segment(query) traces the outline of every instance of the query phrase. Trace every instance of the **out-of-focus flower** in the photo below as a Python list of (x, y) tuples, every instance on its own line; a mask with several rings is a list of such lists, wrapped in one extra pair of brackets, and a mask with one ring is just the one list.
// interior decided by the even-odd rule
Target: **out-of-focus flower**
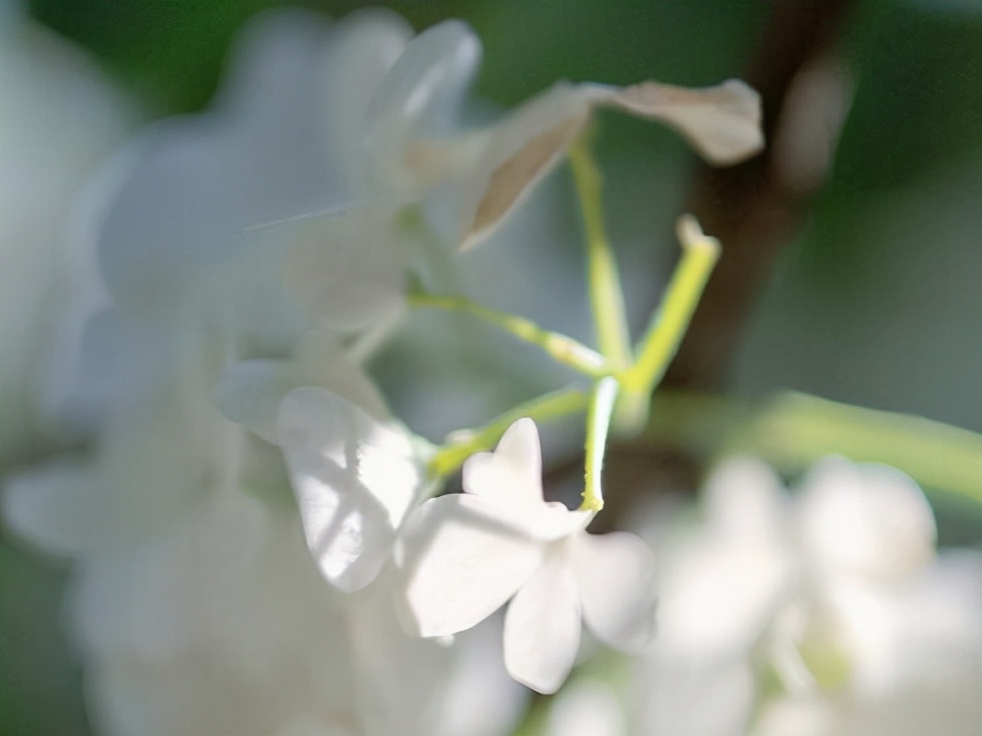
[(464, 466), (464, 492), (427, 501), (407, 520), (399, 556), (404, 580), (398, 591), (400, 609), (410, 629), (424, 638), (451, 635), (476, 625), (513, 597), (505, 618), (504, 646), (506, 667), (513, 678), (540, 692), (553, 693), (566, 680), (579, 646), (581, 616), (593, 633), (606, 644), (633, 651), (647, 644), (654, 632), (653, 558), (638, 537), (624, 533), (595, 536), (583, 531), (594, 516), (589, 512), (568, 510), (563, 504), (543, 502), (541, 480), (541, 455), (537, 431), (530, 418), (514, 423), (503, 436), (495, 452), (474, 454)]
[(788, 496), (767, 467), (749, 460), (730, 461), (711, 478), (704, 498), (705, 522), (693, 527), (663, 531), (658, 643), (642, 668), (638, 685), (640, 730), (647, 733), (878, 734), (975, 733), (982, 718), (976, 694), (982, 684), (982, 557), (973, 552), (935, 554), (933, 517), (921, 491), (907, 476), (881, 465), (856, 466), (834, 457), (813, 468), (794, 497)]
[[(427, 733), (488, 733), (502, 730), (515, 713), (516, 695), (495, 656), (489, 672), (484, 646), (452, 649), (406, 636), (397, 624), (386, 594), (337, 600), (312, 563), (279, 451), (219, 414), (212, 400), (215, 384), (230, 364), (237, 365), (227, 386), (240, 419), (275, 441), (277, 412), (283, 396), (297, 384), (326, 385), (354, 401), (373, 416), (388, 416), (383, 402), (361, 369), (348, 360), (335, 334), (313, 333), (280, 279), (285, 239), (263, 235), (252, 243), (242, 232), (255, 223), (319, 210), (337, 194), (328, 179), (340, 173), (323, 151), (321, 54), (355, 53), (404, 23), (389, 14), (364, 16), (331, 29), (308, 15), (284, 14), (259, 23), (250, 31), (232, 85), (208, 115), (163, 123), (115, 161), (89, 202), (93, 224), (88, 254), (99, 264), (98, 283), (82, 298), (93, 310), (76, 341), (62, 398), (84, 421), (96, 445), (92, 456), (41, 469), (12, 481), (4, 493), (4, 511), (13, 528), (48, 551), (70, 557), (73, 564), (71, 619), (75, 639), (83, 651), (93, 715), (108, 732), (179, 733), (305, 732), (388, 733), (398, 728)], [(488, 686), (496, 692), (501, 710), (464, 713), (446, 699), (448, 692)], [(274, 398), (264, 404), (237, 386), (243, 372), (274, 388)], [(370, 462), (365, 482), (378, 489)]]
[(582, 679), (571, 683), (558, 694), (550, 706), (546, 732), (547, 736), (619, 736), (628, 732), (625, 722), (625, 714), (616, 692), (610, 684), (593, 679)]
[(41, 429), (39, 406), (44, 371), (39, 368), (49, 351), (58, 310), (66, 305), (59, 297), (70, 263), (67, 242), (81, 224), (72, 215), (73, 198), (132, 122), (133, 111), (81, 51), (22, 17), (17, 3), (2, 2), (0, 36), (0, 206), (0, 415), (0, 461), (27, 447)]

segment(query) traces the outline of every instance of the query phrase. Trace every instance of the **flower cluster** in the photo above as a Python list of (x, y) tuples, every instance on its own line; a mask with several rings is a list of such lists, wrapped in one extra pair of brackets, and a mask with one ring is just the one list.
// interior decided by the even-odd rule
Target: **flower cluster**
[[(70, 634), (82, 658), (93, 724), (108, 733), (500, 734), (513, 730), (531, 690), (560, 696), (536, 705), (528, 722), (554, 734), (976, 734), (982, 681), (982, 561), (977, 553), (937, 553), (934, 517), (920, 489), (899, 471), (832, 458), (815, 466), (791, 495), (767, 465), (747, 459), (727, 460), (702, 491), (702, 513), (661, 514), (646, 528), (643, 510), (624, 502), (635, 532), (590, 533), (606, 502), (602, 473), (608, 435), (638, 431), (721, 249), (688, 215), (678, 221), (682, 258), (645, 333), (632, 342), (614, 256), (604, 234), (600, 175), (586, 136), (597, 109), (606, 108), (667, 125), (713, 165), (737, 163), (761, 148), (759, 99), (742, 81), (692, 91), (650, 81), (624, 87), (563, 81), (495, 120), (471, 123), (469, 89), (480, 59), (480, 44), (466, 25), (451, 20), (417, 34), (395, 14), (371, 9), (332, 23), (304, 11), (267, 13), (243, 32), (223, 88), (203, 114), (159, 121), (115, 155), (77, 201), (72, 245), (82, 269), (56, 346), (47, 398), (60, 430), (86, 448), (4, 482), (3, 513), (12, 530), (41, 549), (69, 560)], [(377, 380), (372, 358), (424, 308), (489, 323), (576, 374), (576, 382), (440, 439), (424, 436)], [(515, 237), (538, 185), (567, 159), (581, 207), (595, 347), (468, 299), (440, 278), (463, 250)], [(584, 412), (582, 504), (572, 509), (543, 481), (542, 421)]]
[[(654, 635), (656, 585), (653, 555), (639, 537), (622, 531), (598, 536), (585, 531), (603, 505), (600, 474), (608, 429), (636, 425), (719, 251), (690, 218), (680, 222), (685, 278), (669, 286), (660, 316), (635, 348), (627, 340), (616, 273), (597, 265), (609, 256), (598, 233), (599, 179), (582, 137), (601, 106), (662, 123), (678, 132), (711, 164), (726, 165), (750, 156), (762, 146), (758, 96), (738, 80), (696, 91), (650, 82), (624, 87), (561, 82), (493, 122), (467, 126), (467, 91), (480, 59), (480, 44), (465, 24), (446, 22), (417, 35), (394, 14), (372, 11), (329, 24), (304, 12), (277, 13), (260, 19), (244, 35), (226, 84), (206, 114), (158, 122), (119, 153), (80, 201), (87, 227), (79, 251), (89, 275), (66, 322), (50, 399), (65, 427), (87, 439), (93, 451), (18, 477), (4, 491), (5, 516), (22, 536), (73, 561), (70, 598), (73, 636), (85, 659), (96, 720), (112, 733), (365, 732), (494, 733), (509, 728), (523, 695), (506, 676), (544, 694), (558, 691), (575, 665), (583, 624), (596, 640), (623, 651), (641, 652)], [(546, 397), (438, 444), (418, 436), (392, 412), (366, 361), (415, 307), (450, 308), (487, 320), (583, 374), (585, 387)], [(599, 350), (459, 296), (431, 293), (422, 249), (440, 261), (492, 238), (568, 154), (582, 199)], [(539, 433), (532, 418), (587, 410), (585, 500), (578, 510), (544, 498)], [(494, 646), (495, 612), (506, 604), (503, 663)], [(462, 466), (463, 493), (439, 494)]]

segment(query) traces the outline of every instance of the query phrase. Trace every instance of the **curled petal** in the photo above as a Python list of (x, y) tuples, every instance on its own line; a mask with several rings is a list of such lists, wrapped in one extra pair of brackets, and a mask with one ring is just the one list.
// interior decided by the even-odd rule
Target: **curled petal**
[(580, 592), (584, 619), (589, 628), (601, 641), (623, 650), (636, 651), (650, 643), (655, 634), (655, 612), (656, 600), (654, 582), (655, 567), (653, 554), (641, 539), (632, 534), (620, 533), (597, 535), (583, 533), (572, 536), (569, 543), (572, 560), (572, 567)]
[(554, 550), (550, 558), (520, 590), (510, 605), (506, 614), (504, 629), (504, 657), (507, 671), (516, 680), (540, 693), (549, 694), (556, 692), (566, 679), (572, 667), (579, 645), (581, 624), (579, 595), (575, 578), (563, 555)]
[(761, 127), (761, 109), (759, 95), (741, 80), (729, 80), (717, 86), (700, 89), (689, 89), (652, 82), (647, 82), (623, 88), (609, 97), (607, 104), (618, 107), (641, 117), (657, 120), (676, 130), (710, 163), (717, 165), (730, 165), (748, 158), (761, 150), (764, 143)]
[(306, 387), (293, 390), (284, 400), (279, 411), (278, 430), (292, 485), (298, 501), (307, 544), (325, 577), (343, 591), (359, 590), (373, 580), (388, 557), (397, 528), (423, 486), (422, 470), (408, 436), (378, 421), (346, 400), (323, 389)]
[(441, 144), (421, 143), (415, 151), (416, 158), (436, 162), (450, 158), (452, 150), (461, 168), (442, 195), (456, 204), (456, 216), (448, 216), (458, 230), (455, 234), (462, 250), (486, 239), (564, 155), (598, 106), (614, 107), (644, 118), (660, 121), (683, 135), (707, 162), (717, 165), (734, 164), (758, 152), (763, 146), (760, 103), (757, 93), (738, 79), (705, 89), (688, 89), (651, 82), (620, 88), (591, 84), (572, 85), (562, 82), (524, 105), (508, 118), (476, 137)]
[(414, 160), (427, 162), (427, 169), (440, 168), (449, 179), (432, 198), (440, 222), (442, 217), (443, 235), (466, 249), (487, 239), (531, 192), (539, 181), (555, 167), (589, 119), (592, 98), (570, 83), (560, 83), (526, 103), (499, 123), (479, 133), (443, 142), (417, 142), (410, 151)]
[(487, 617), (508, 600), (542, 563), (543, 547), (517, 526), (511, 514), (485, 499), (464, 494), (453, 494), (428, 501), (410, 516), (405, 526), (397, 559), (403, 581), (396, 591), (396, 603), (407, 631), (418, 636), (431, 637), (451, 635), (470, 628)]

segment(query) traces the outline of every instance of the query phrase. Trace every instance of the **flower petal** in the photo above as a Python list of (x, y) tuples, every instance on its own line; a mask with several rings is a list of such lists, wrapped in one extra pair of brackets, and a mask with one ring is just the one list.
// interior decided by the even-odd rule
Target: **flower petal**
[(407, 519), (397, 556), (403, 581), (396, 593), (396, 604), (408, 632), (419, 636), (430, 637), (451, 635), (470, 628), (486, 618), (510, 598), (542, 562), (543, 546), (517, 527), (510, 513), (485, 499), (464, 494), (453, 494), (427, 501)]
[(475, 453), (463, 465), (463, 487), (470, 494), (490, 500), (497, 504), (523, 506), (544, 504), (541, 481), (541, 448), (536, 426), (531, 418), (522, 418), (513, 423), (501, 438), (494, 452)]
[[(450, 219), (457, 231), (444, 236), (453, 237), (462, 251), (488, 238), (518, 205), (529, 195), (536, 184), (554, 168), (589, 119), (592, 94), (585, 94), (581, 88), (565, 83), (560, 83), (528, 102), (498, 124), (477, 135), (453, 141), (443, 146), (456, 152), (455, 158), (464, 163), (446, 187), (439, 191), (439, 196), (451, 203), (456, 212)], [(439, 158), (439, 144), (425, 147), (431, 158)]]
[(295, 360), (248, 360), (237, 363), (228, 368), (215, 388), (213, 397), (220, 411), (229, 419), (245, 426), (272, 444), (279, 444), (277, 416), (281, 402), (293, 389), (305, 386), (325, 388), (354, 404), (376, 419), (385, 420), (389, 415), (382, 398), (364, 371), (349, 360), (340, 344), (331, 336), (323, 332), (314, 330), (306, 334), (297, 349)]
[(642, 117), (660, 121), (680, 132), (708, 163), (719, 165), (734, 164), (760, 151), (764, 144), (761, 128), (761, 109), (759, 95), (741, 80), (729, 80), (717, 86), (700, 89), (689, 89), (652, 82), (646, 82), (624, 88), (609, 97), (607, 103)]
[(93, 508), (92, 500), (91, 478), (85, 466), (69, 462), (61, 462), (7, 479), (2, 490), (2, 516), (16, 532), (49, 552), (68, 555), (92, 548), (94, 540), (101, 539), (98, 514), (101, 509)]
[(572, 567), (580, 592), (584, 619), (589, 628), (601, 641), (623, 650), (636, 651), (650, 643), (654, 636), (656, 599), (654, 581), (655, 565), (653, 553), (640, 538), (632, 534), (621, 532), (595, 536), (584, 532), (570, 537), (569, 546), (572, 558)]
[(342, 590), (351, 591), (362, 588), (373, 580), (388, 557), (397, 528), (412, 503), (421, 493), (423, 484), (422, 471), (408, 436), (378, 421), (346, 400), (323, 389), (306, 387), (293, 390), (284, 400), (279, 411), (278, 430), (292, 484), (298, 501), (307, 544), (325, 577)]
[(504, 629), (504, 655), (506, 669), (513, 678), (540, 693), (549, 694), (556, 692), (566, 679), (572, 667), (579, 645), (581, 624), (580, 615), (580, 600), (576, 582), (565, 555), (554, 549), (549, 559), (517, 593), (506, 613)]
[(547, 173), (552, 170), (582, 130), (596, 106), (615, 107), (643, 118), (660, 121), (683, 135), (705, 160), (717, 165), (732, 164), (751, 156), (762, 148), (760, 99), (756, 92), (739, 80), (730, 80), (720, 85), (704, 89), (688, 89), (651, 82), (620, 88), (588, 83), (574, 86), (563, 81), (525, 104), (508, 118), (479, 135), (443, 144), (417, 144), (416, 158), (447, 159), (450, 148), (456, 151), (458, 161), (467, 162), (441, 195), (454, 201), (458, 210), (456, 240), (464, 250), (486, 239)]
[(310, 316), (323, 327), (347, 331), (361, 330), (398, 315), (404, 305), (405, 279), (395, 229), (394, 215), (386, 210), (374, 208), (360, 207), (325, 217), (307, 218), (279, 226), (292, 228), (292, 244), (286, 256), (285, 277), (288, 288)]
[(456, 116), (460, 101), (474, 76), (481, 53), (480, 41), (466, 25), (458, 21), (446, 21), (429, 29), (412, 39), (377, 89), (373, 102), (365, 117), (365, 150), (371, 153), (379, 170), (378, 175), (385, 186), (409, 187), (405, 194), (414, 195), (417, 185), (426, 183), (426, 172), (412, 166), (413, 161), (408, 144), (414, 138), (432, 137), (434, 133), (443, 133)]
[(935, 553), (936, 530), (932, 511), (921, 490), (912, 479), (895, 469), (873, 464), (856, 466), (840, 457), (825, 460), (814, 467), (805, 480), (798, 506), (801, 540), (817, 566), (825, 573), (850, 572), (896, 579), (906, 577), (931, 561)]

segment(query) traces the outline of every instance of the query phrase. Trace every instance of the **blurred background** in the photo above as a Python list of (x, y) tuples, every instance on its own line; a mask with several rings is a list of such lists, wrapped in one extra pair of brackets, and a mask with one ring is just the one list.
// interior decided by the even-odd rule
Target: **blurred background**
[[(419, 30), (450, 17), (466, 20), (483, 40), (485, 56), (474, 92), (492, 108), (513, 106), (559, 79), (625, 84), (647, 79), (697, 87), (740, 76), (762, 91), (770, 146), (766, 155), (723, 173), (704, 170), (676, 137), (653, 126), (613, 114), (603, 114), (596, 143), (608, 182), (605, 193), (610, 233), (619, 256), (636, 327), (643, 326), (675, 257), (673, 225), (676, 215), (690, 209), (724, 245), (724, 257), (668, 383), (756, 399), (778, 389), (792, 389), (866, 407), (914, 414), (982, 432), (982, 4), (974, 0), (867, 0), (794, 3), (636, 0), (428, 1), (386, 3)], [(76, 188), (129, 132), (151, 119), (203, 109), (219, 83), (227, 53), (239, 28), (252, 14), (287, 4), (255, 0), (116, 2), (110, 0), (35, 0), (18, 6), (4, 2), (0, 24), (29, 22), (77, 47), (66, 67), (93, 67), (77, 78), (51, 80), (32, 67), (17, 67), (4, 52), (0, 101), (0, 192), (14, 192), (25, 185), (1, 169), (12, 160), (87, 152), (77, 165)], [(23, 551), (8, 536), (0, 540), (0, 719), (5, 734), (87, 734), (77, 667), (60, 633), (59, 606), (63, 569)], [(511, 265), (492, 264), (476, 253), (464, 270), (512, 272), (530, 287), (505, 299), (514, 311), (533, 315), (547, 325), (589, 340), (580, 269), (582, 254), (571, 188), (564, 175), (536, 196), (567, 216), (568, 227), (539, 253), (515, 253)], [(424, 391), (405, 390), (426, 381), (429, 366), (402, 362), (398, 374), (383, 354), (377, 368), (397, 407), (418, 416), (424, 433), (436, 434), (473, 419), (465, 411), (427, 426)], [(0, 446), (0, 473), (23, 467), (52, 450), (48, 444), (12, 428), (19, 416), (0, 407), (0, 437), (18, 436)], [(51, 90), (62, 102), (24, 144), (17, 118), (22, 80)], [(982, 540), (982, 513), (954, 500), (937, 508), (943, 544)], [(550, 387), (548, 378), (534, 375), (497, 387), (493, 403), (503, 404)], [(464, 392), (485, 376), (507, 370), (489, 362), (485, 358), (453, 364)], [(0, 283), (8, 290), (27, 255), (0, 249)], [(297, 4), (337, 18), (367, 2), (307, 2)], [(70, 193), (65, 179), (51, 196), (67, 212)], [(4, 378), (3, 401), (27, 391)], [(39, 295), (36, 306), (42, 328), (52, 321)], [(98, 133), (77, 142), (72, 137), (83, 124)], [(94, 112), (109, 105), (120, 112), (109, 121)], [(476, 286), (476, 298), (503, 299)], [(12, 44), (10, 27), (0, 34), (0, 44)], [(429, 378), (432, 390), (447, 385)]]

